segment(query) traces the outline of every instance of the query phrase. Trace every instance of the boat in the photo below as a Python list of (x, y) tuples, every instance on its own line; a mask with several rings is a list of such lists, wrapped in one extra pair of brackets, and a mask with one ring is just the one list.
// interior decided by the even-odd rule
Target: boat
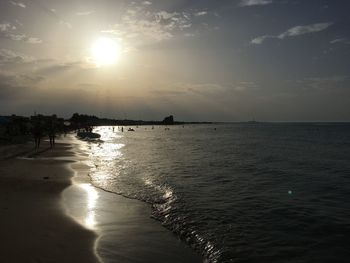
[(136, 131), (132, 128), (129, 128), (128, 131)]
[(84, 139), (98, 139), (102, 136), (100, 134), (92, 132), (78, 132), (77, 135), (79, 138)]

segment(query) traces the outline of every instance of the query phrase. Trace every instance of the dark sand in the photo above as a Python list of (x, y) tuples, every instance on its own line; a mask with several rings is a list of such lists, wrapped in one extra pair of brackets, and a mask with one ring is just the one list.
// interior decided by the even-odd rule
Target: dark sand
[[(151, 210), (149, 205), (136, 200), (131, 200), (115, 194), (105, 192), (94, 187), (90, 184), (88, 174), (89, 168), (85, 163), (87, 155), (79, 147), (79, 142), (72, 136), (68, 136), (63, 143), (59, 143), (54, 150), (48, 149), (48, 143), (44, 142), (39, 151), (33, 151), (31, 144), (16, 146), (0, 146), (0, 218), (2, 225), (0, 251), (0, 262), (147, 262), (202, 262), (202, 258), (167, 230), (158, 222), (150, 218)], [(71, 177), (75, 176), (72, 184)], [(31, 158), (20, 158), (23, 156)]]
[[(1, 229), (0, 262), (98, 262), (93, 249), (96, 236), (94, 232), (86, 229), (81, 226), (65, 214), (60, 202), (60, 197), (62, 190), (71, 184), (72, 171), (67, 166), (69, 161), (56, 160), (52, 157), (64, 156), (68, 157), (73, 155), (69, 151), (69, 146), (65, 144), (58, 144), (54, 150), (49, 150), (44, 142), (42, 147), (36, 152), (32, 150), (32, 145), (6, 146), (1, 146), (0, 175), (0, 215)], [(23, 155), (37, 157), (33, 159), (19, 159), (14, 157)]]

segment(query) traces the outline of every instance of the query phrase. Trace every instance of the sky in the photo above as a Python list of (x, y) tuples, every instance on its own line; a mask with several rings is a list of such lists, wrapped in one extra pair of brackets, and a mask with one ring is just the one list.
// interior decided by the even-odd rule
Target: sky
[[(192, 0), (165, 0), (133, 1), (111, 0), (0, 0), (0, 115), (14, 114), (27, 116), (38, 113), (69, 117), (76, 112), (96, 115), (100, 117), (157, 120), (172, 114), (176, 120), (191, 121), (246, 121), (254, 119), (260, 121), (350, 121), (350, 1), (346, 0)], [(115, 63), (109, 64), (99, 63), (92, 50), (100, 38), (111, 40), (119, 48)], [(104, 56), (112, 57), (110, 49), (98, 47)]]

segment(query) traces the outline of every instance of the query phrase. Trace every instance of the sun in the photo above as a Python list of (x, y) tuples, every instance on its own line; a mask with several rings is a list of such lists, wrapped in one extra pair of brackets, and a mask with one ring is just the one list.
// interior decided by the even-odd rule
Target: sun
[(121, 53), (121, 48), (119, 44), (117, 42), (110, 38), (105, 37), (101, 37), (92, 45), (91, 49), (91, 53), (93, 61), (97, 66), (106, 66), (111, 65), (116, 63)]

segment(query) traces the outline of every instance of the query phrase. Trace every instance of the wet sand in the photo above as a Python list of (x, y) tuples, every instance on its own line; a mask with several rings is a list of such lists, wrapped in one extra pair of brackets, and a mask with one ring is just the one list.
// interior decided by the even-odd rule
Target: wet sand
[(84, 226), (93, 230), (97, 233), (98, 237), (96, 244), (96, 252), (103, 262), (175, 262), (203, 262), (202, 258), (183, 242), (179, 240), (176, 236), (162, 226), (161, 223), (151, 218), (151, 209), (150, 205), (140, 201), (126, 198), (116, 194), (103, 191), (91, 185), (88, 175), (90, 167), (85, 164), (87, 160), (86, 154), (79, 146), (79, 141), (75, 140), (70, 143), (73, 145), (79, 161), (70, 165), (76, 173), (73, 179), (74, 184), (63, 191), (63, 202), (68, 214), (69, 214)]
[[(0, 218), (3, 228), (0, 255), (0, 262), (147, 262), (202, 262), (202, 258), (167, 230), (158, 222), (150, 218), (151, 210), (149, 205), (137, 200), (131, 200), (115, 194), (105, 192), (92, 186), (88, 178), (89, 168), (84, 162), (88, 156), (78, 148), (79, 142), (72, 136), (67, 137), (52, 150), (48, 149), (48, 145), (45, 141), (39, 151), (34, 151), (30, 145), (0, 147)], [(24, 156), (30, 158), (20, 158)]]
[[(87, 230), (66, 215), (61, 205), (61, 192), (71, 184), (72, 171), (68, 168), (69, 161), (52, 159), (56, 157), (65, 156), (69, 159), (73, 155), (69, 151), (70, 147), (66, 144), (58, 144), (54, 150), (48, 150), (48, 145), (45, 141), (39, 151), (33, 151), (32, 144), (1, 147), (0, 174), (0, 217), (1, 227), (0, 262), (98, 262), (97, 258), (94, 253), (94, 246), (96, 235), (93, 231)], [(19, 159), (18, 156), (35, 157), (27, 159)]]

